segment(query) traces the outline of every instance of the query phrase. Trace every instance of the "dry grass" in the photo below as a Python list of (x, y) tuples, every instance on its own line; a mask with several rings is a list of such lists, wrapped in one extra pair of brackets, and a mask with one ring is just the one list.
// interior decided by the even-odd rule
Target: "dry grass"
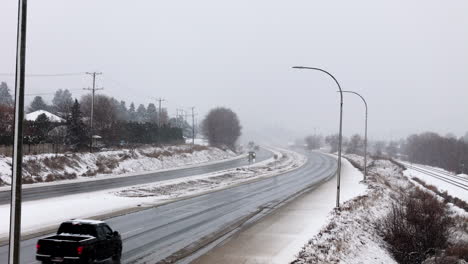
[(205, 146), (195, 145), (193, 146), (188, 147), (190, 148), (171, 148), (171, 147), (166, 150), (155, 150), (151, 152), (149, 152), (141, 151), (140, 153), (145, 156), (158, 159), (162, 157), (167, 157), (175, 155), (190, 154), (201, 151), (208, 150), (209, 148)]
[(436, 186), (428, 184), (419, 178), (413, 177), (412, 180), (420, 184), (426, 188), (432, 191), (438, 195), (443, 198), (445, 203), (451, 203), (464, 210), (468, 213), (468, 203), (456, 197), (454, 197), (448, 194), (447, 191), (443, 192), (440, 191)]

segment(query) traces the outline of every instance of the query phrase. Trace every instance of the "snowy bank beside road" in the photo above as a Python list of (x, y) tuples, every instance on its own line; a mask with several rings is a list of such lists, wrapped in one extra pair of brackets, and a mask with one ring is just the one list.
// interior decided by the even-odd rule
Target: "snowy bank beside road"
[(437, 188), (442, 192), (446, 192), (450, 195), (458, 198), (463, 200), (468, 203), (468, 190), (465, 188), (468, 188), (468, 178), (464, 178), (462, 174), (459, 175), (447, 176), (452, 174), (442, 169), (431, 167), (427, 167), (423, 165), (418, 165), (416, 164), (412, 165), (405, 162), (401, 163), (408, 168), (404, 171), (405, 176), (411, 179), (415, 177), (423, 181), (424, 183), (435, 186)]
[[(40, 229), (50, 230), (55, 228), (58, 223), (73, 218), (91, 218), (108, 214), (112, 214), (133, 208), (157, 206), (178, 199), (225, 188), (263, 177), (267, 177), (298, 168), (304, 164), (306, 160), (305, 156), (286, 150), (272, 150), (280, 156), (277, 162), (272, 158), (253, 165), (227, 170), (220, 172), (193, 176), (160, 182), (156, 184), (141, 185), (133, 188), (122, 188), (60, 197), (34, 201), (24, 202), (22, 206), (22, 230), (24, 234), (37, 233)], [(8, 234), (9, 218), (9, 205), (0, 205), (0, 215), (5, 216), (0, 219), (0, 240), (4, 240)]]
[[(23, 178), (23, 183), (29, 183), (52, 182), (52, 181), (101, 177), (105, 175), (120, 175), (130, 173), (138, 173), (180, 167), (236, 157), (235, 153), (229, 150), (225, 151), (217, 148), (195, 145), (177, 145), (175, 146), (153, 147), (146, 147), (134, 149), (127, 149), (107, 151), (95, 153), (52, 154), (29, 155), (24, 157)], [(11, 157), (0, 156), (0, 185), (5, 184), (9, 185), (11, 181)]]
[[(329, 224), (321, 229), (300, 252), (293, 264), (318, 263), (380, 263), (398, 263), (397, 258), (405, 258), (411, 261), (405, 263), (421, 263), (426, 260), (425, 264), (443, 263), (434, 261), (435, 255), (440, 261), (450, 259), (454, 262), (442, 262), (446, 263), (458, 263), (457, 260), (467, 256), (462, 252), (468, 252), (468, 232), (466, 225), (468, 214), (452, 206), (436, 196), (431, 190), (427, 190), (406, 177), (403, 172), (404, 168), (389, 160), (377, 159), (371, 162), (368, 168), (367, 193), (343, 204), (340, 210), (336, 210), (330, 215)], [(430, 244), (440, 240), (431, 238), (437, 234), (430, 227), (440, 230), (445, 227), (447, 231), (438, 233), (446, 236), (447, 244)], [(362, 164), (362, 158), (354, 156), (349, 157), (355, 164)], [(446, 219), (448, 224), (439, 224), (436, 219)], [(421, 246), (422, 244), (432, 247), (431, 251)], [(441, 210), (433, 212), (433, 208), (441, 208)], [(412, 231), (402, 234), (397, 232)], [(431, 216), (427, 217), (429, 211)]]

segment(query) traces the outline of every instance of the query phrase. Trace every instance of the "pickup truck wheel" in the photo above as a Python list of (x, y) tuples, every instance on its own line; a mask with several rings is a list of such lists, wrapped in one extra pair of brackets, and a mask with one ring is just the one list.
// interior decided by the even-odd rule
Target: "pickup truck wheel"
[(114, 264), (120, 264), (121, 262), (121, 254), (122, 250), (120, 248), (116, 253), (116, 254), (112, 256), (112, 260)]

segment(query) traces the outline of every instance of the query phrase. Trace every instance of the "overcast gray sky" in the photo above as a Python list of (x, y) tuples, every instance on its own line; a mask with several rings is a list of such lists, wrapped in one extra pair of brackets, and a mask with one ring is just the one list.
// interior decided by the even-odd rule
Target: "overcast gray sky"
[[(376, 139), (396, 139), (410, 134), (429, 130), (444, 134), (452, 132), (459, 136), (467, 132), (468, 63), (468, 1), (401, 0), (383, 1), (315, 1), (239, 0), (233, 1), (211, 0), (186, 1), (58, 0), (29, 0), (28, 20), (27, 72), (32, 74), (102, 71), (98, 84), (105, 87), (104, 93), (125, 101), (146, 104), (152, 101), (152, 97), (165, 97), (170, 114), (174, 116), (176, 108), (197, 107), (200, 120), (211, 107), (228, 106), (238, 113), (247, 137), (256, 135), (293, 137), (316, 131), (325, 134), (338, 132), (338, 96), (333, 80), (320, 72), (292, 70), (290, 66), (299, 65), (321, 67), (330, 71), (337, 77), (344, 89), (357, 91), (367, 98), (369, 105), (369, 137)], [(2, 0), (0, 4), (0, 73), (13, 73), (15, 66), (17, 0)], [(78, 90), (91, 84), (90, 76), (27, 78), (26, 93), (51, 93), (60, 88), (71, 89), (74, 96), (79, 97), (85, 92)], [(344, 106), (344, 134), (362, 133), (364, 112), (363, 104), (353, 95), (346, 95)], [(13, 89), (13, 77), (0, 76)], [(53, 96), (43, 95), (48, 100)]]

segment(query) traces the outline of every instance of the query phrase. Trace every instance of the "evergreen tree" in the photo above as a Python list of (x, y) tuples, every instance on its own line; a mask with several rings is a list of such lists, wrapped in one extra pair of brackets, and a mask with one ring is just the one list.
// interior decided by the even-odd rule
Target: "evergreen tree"
[(117, 108), (117, 119), (120, 121), (128, 121), (129, 119), (128, 110), (126, 106), (126, 102), (122, 100)]
[(134, 103), (132, 102), (130, 105), (130, 106), (128, 110), (128, 115), (129, 121), (135, 122), (136, 120), (136, 112)]
[(41, 96), (36, 96), (31, 103), (29, 108), (29, 112), (33, 112), (39, 110), (43, 110), (48, 111), (50, 107), (46, 104)]
[(158, 113), (156, 107), (154, 103), (149, 103), (147, 109), (147, 116), (148, 122), (155, 124), (158, 123)]
[(46, 141), (47, 137), (47, 135), (52, 126), (52, 125), (49, 119), (46, 114), (40, 114), (36, 119), (34, 122), (36, 124), (34, 124), (37, 130), (36, 130), (39, 141), (42, 142)]
[(1, 82), (0, 85), (0, 105), (11, 106), (13, 106), (13, 100), (12, 96), (9, 91), (9, 89), (6, 83), (5, 82)]
[(67, 131), (66, 144), (70, 146), (74, 150), (76, 150), (86, 146), (87, 142), (86, 129), (84, 124), (81, 119), (80, 105), (76, 99), (71, 109), (71, 113), (67, 121)]
[(136, 121), (142, 123), (146, 122), (147, 120), (147, 112), (145, 106), (142, 104), (140, 104), (136, 112)]

